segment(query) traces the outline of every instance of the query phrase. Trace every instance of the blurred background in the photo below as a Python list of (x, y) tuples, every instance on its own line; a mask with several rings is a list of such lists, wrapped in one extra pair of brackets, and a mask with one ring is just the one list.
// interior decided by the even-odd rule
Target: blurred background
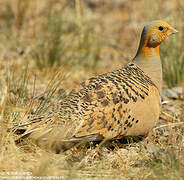
[(48, 80), (45, 76), (49, 76), (59, 68), (63, 68), (65, 73), (66, 71), (70, 77), (70, 81), (64, 85), (68, 88), (85, 79), (93, 75), (106, 72), (120, 67), (134, 58), (140, 38), (140, 34), (144, 25), (153, 20), (161, 19), (167, 22), (180, 31), (180, 33), (168, 39), (161, 47), (161, 57), (163, 62), (165, 85), (172, 87), (182, 83), (182, 79), (184, 70), (184, 53), (183, 49), (184, 39), (184, 2), (181, 0), (156, 0), (158, 1), (151, 0), (149, 1), (141, 0), (52, 0), (1, 0), (0, 3), (0, 68), (1, 74), (8, 67), (14, 70), (18, 77), (22, 72), (28, 66), (32, 74), (37, 74), (37, 78), (41, 81)]

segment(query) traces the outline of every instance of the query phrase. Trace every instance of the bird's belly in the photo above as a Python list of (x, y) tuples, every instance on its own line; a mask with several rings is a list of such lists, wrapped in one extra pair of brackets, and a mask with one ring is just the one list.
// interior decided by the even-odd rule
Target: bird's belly
[(155, 126), (157, 121), (159, 117), (160, 111), (160, 98), (159, 94), (155, 94), (155, 97), (154, 95), (150, 97), (149, 96), (144, 100), (137, 102), (133, 105), (132, 106), (130, 112), (130, 116), (133, 117), (129, 119), (130, 124), (125, 133), (125, 136), (132, 136), (145, 135)]
[(98, 134), (102, 136), (107, 139), (113, 139), (120, 138), (123, 136), (133, 136), (144, 135), (148, 133), (155, 125), (159, 116), (160, 110), (160, 97), (158, 89), (154, 86), (150, 86), (147, 94), (144, 98), (137, 96), (136, 100), (129, 99), (128, 103), (120, 102), (114, 105), (114, 101), (109, 101), (104, 108), (102, 105), (101, 108), (98, 106), (92, 107), (94, 108), (88, 107), (91, 111), (86, 111), (86, 115), (81, 118), (82, 120), (80, 124), (76, 126), (76, 131), (73, 131), (73, 136), (77, 138), (96, 135)]

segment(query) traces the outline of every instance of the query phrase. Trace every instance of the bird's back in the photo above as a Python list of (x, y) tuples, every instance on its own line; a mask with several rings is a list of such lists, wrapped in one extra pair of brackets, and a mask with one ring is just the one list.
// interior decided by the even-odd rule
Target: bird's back
[(71, 129), (66, 137), (74, 139), (86, 137), (96, 140), (104, 138), (118, 138), (125, 135), (145, 135), (155, 124), (155, 119), (158, 118), (160, 105), (160, 96), (157, 88), (148, 76), (137, 66), (133, 63), (129, 63), (128, 65), (118, 70), (98, 76), (99, 77), (91, 78), (80, 84), (76, 89), (72, 91), (70, 95), (60, 102), (59, 107), (60, 107), (59, 112), (65, 122)]

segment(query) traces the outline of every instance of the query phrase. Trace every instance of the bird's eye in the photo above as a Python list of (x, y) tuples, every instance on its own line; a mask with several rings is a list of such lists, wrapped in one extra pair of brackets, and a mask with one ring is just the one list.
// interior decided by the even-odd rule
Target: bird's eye
[(159, 26), (158, 29), (159, 31), (163, 31), (164, 29), (164, 27), (163, 26)]

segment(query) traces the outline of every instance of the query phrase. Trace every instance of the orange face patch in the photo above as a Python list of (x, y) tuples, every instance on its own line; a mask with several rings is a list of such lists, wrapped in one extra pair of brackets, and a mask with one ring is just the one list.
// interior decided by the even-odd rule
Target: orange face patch
[(140, 50), (141, 55), (142, 55), (147, 58), (148, 58), (155, 55), (157, 56), (161, 56), (159, 54), (159, 47), (160, 45), (171, 33), (172, 28), (166, 23), (164, 22), (158, 22), (157, 24), (151, 25), (150, 26), (148, 30), (147, 28), (145, 39)]

